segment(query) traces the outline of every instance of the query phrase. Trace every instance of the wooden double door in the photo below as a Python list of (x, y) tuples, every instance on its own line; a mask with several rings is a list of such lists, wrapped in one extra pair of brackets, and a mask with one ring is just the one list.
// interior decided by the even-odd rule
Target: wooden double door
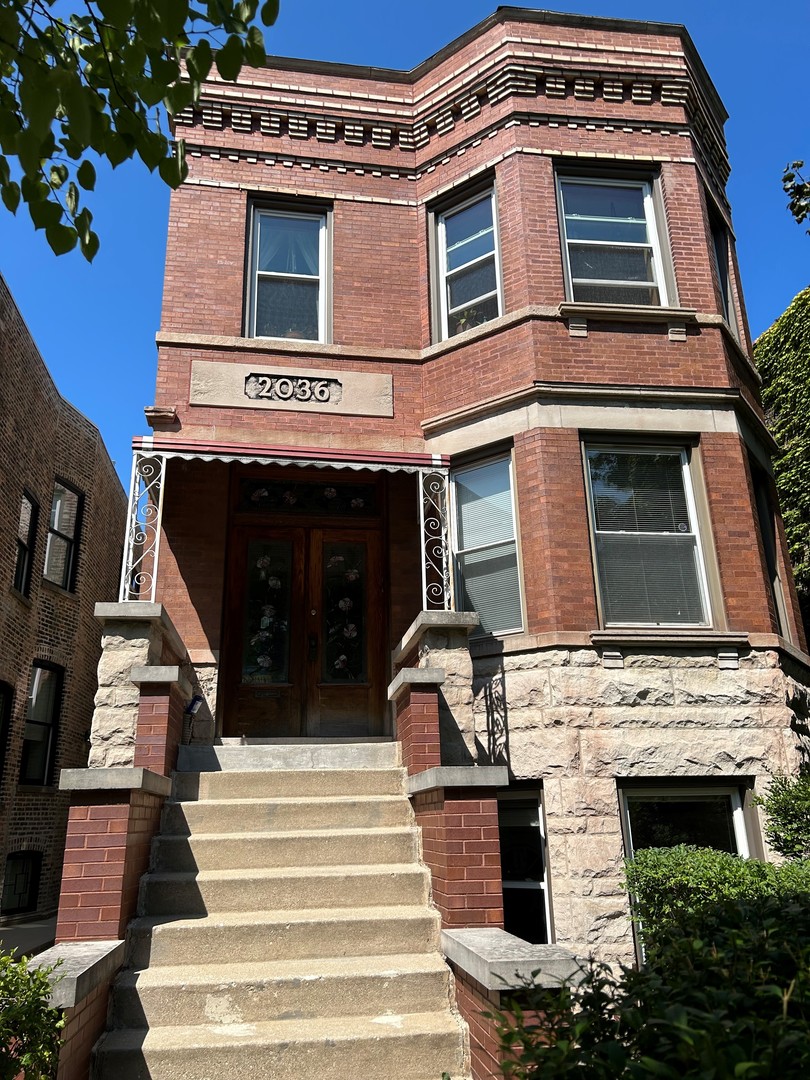
[(362, 737), (381, 733), (384, 702), (384, 657), (385, 627), (380, 530), (374, 527), (344, 528), (320, 524), (270, 528), (252, 524), (233, 527), (223, 646), (223, 671), (225, 678), (224, 735), (252, 737)]

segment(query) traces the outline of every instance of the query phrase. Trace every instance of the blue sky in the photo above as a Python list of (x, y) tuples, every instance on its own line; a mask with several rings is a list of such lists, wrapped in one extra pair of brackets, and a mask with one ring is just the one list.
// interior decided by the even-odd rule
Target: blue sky
[[(101, 169), (97, 189), (88, 199), (101, 240), (101, 250), (90, 267), (77, 252), (56, 259), (40, 233), (35, 233), (24, 208), (12, 219), (0, 206), (0, 268), (62, 393), (98, 425), (121, 475), (129, 477), (131, 437), (148, 432), (142, 409), (154, 400), (156, 357), (154, 339), (159, 323), (169, 193), (158, 179), (131, 162), (115, 171)], [(570, 3), (529, 5), (579, 13), (685, 24), (731, 116), (725, 128), (733, 170), (729, 187), (749, 318), (754, 337), (763, 331), (810, 281), (810, 236), (789, 217), (780, 182), (783, 165), (798, 157), (810, 161), (810, 131), (802, 89), (807, 75), (810, 7), (777, 1), (769, 4), (747, 0), (608, 0)], [(279, 22), (265, 35), (269, 53), (402, 69), (415, 66), (495, 10), (495, 0), (419, 0), (388, 6), (368, 0), (282, 0)]]

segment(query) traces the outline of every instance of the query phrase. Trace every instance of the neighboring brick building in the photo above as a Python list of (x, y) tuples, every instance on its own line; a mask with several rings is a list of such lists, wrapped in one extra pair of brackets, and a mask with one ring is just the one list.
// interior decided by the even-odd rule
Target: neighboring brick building
[(56, 788), (60, 768), (86, 765), (100, 645), (99, 626), (92, 613), (96, 602), (110, 593), (119, 577), (126, 499), (97, 429), (59, 394), (4, 281), (0, 278), (0, 591), (0, 880), (2, 884), (0, 928), (18, 921), (55, 915), (59, 894), (69, 797)]
[[(437, 906), (468, 1019), (494, 987), (469, 960), (468, 929), (501, 927), (537, 946), (625, 959), (634, 955), (621, 858), (641, 846), (686, 840), (764, 856), (755, 795), (776, 771), (795, 771), (808, 731), (810, 667), (773, 493), (770, 453), (734, 251), (722, 104), (683, 27), (503, 8), (410, 73), (274, 58), (234, 86), (210, 77), (199, 107), (177, 118), (191, 168), (188, 181), (172, 194), (155, 405), (146, 410), (154, 434), (135, 440), (136, 509), (120, 603), (99, 608), (107, 633), (89, 765), (101, 789), (135, 765), (163, 776), (133, 780), (129, 804), (76, 795), (71, 872), (59, 917), (65, 941), (122, 934), (180, 738), (203, 747), (215, 740), (399, 738)], [(141, 855), (99, 878), (93, 829)], [(490, 1031), (473, 1034), (473, 1076), (495, 1075)], [(185, 770), (205, 758), (184, 749)], [(119, 689), (139, 682), (140, 701)]]

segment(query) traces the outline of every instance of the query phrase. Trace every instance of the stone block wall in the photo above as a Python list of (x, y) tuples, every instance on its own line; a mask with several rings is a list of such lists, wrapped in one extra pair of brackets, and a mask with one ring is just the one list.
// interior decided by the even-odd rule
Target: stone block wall
[(649, 647), (622, 647), (621, 668), (605, 666), (605, 648), (518, 649), (501, 655), (475, 657), (474, 712), (480, 764), (507, 764), (514, 779), (542, 781), (556, 942), (584, 953), (592, 951), (611, 959), (632, 959), (632, 944), (626, 894), (621, 885), (624, 848), (619, 807), (619, 787), (621, 780), (700, 780), (748, 786), (761, 795), (774, 773), (793, 773), (810, 745), (798, 719), (808, 708), (808, 671), (792, 667), (776, 649), (741, 647), (737, 667), (722, 668), (717, 648)]

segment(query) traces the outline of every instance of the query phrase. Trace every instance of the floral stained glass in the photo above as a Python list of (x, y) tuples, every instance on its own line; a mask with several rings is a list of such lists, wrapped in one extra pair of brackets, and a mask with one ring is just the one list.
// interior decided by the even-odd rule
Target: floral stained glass
[(292, 564), (292, 550), (290, 542), (259, 540), (249, 543), (248, 553), (246, 602), (243, 635), (242, 684), (261, 685), (289, 682), (289, 634)]
[(327, 516), (366, 517), (377, 513), (375, 484), (296, 481), (265, 481), (254, 479), (243, 479), (240, 486), (239, 511), (246, 512), (300, 513)]
[(366, 636), (365, 601), (366, 579), (366, 547), (360, 543), (325, 543), (323, 547), (323, 628), (325, 647), (323, 651), (323, 680), (328, 683), (362, 682), (366, 680)]

